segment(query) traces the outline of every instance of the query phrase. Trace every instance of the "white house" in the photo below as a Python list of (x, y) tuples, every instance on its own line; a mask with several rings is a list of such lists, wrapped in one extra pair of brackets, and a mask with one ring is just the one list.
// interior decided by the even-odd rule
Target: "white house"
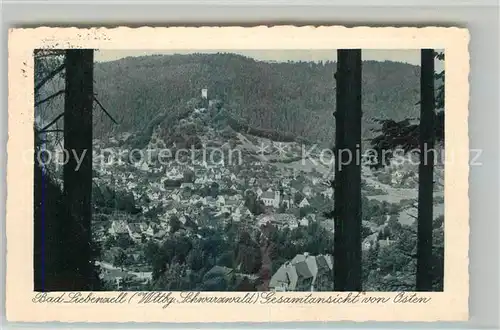
[(217, 201), (217, 206), (221, 207), (221, 206), (225, 205), (225, 198), (222, 196), (218, 196)]
[(292, 291), (296, 288), (298, 280), (298, 275), (295, 267), (287, 260), (278, 270), (272, 277), (270, 281), (269, 286), (272, 291)]
[(133, 182), (127, 182), (127, 190), (131, 191), (132, 190), (137, 187), (137, 183)]
[(154, 236), (154, 230), (152, 226), (144, 222), (140, 224), (142, 232), (146, 235), (150, 236)]
[(233, 197), (234, 198), (229, 198), (225, 201), (225, 205), (229, 210), (233, 210), (238, 207), (241, 203), (239, 200)]
[(205, 108), (198, 108), (194, 110), (194, 113), (199, 113), (197, 114), (201, 113), (205, 113), (207, 109)]
[(259, 216), (257, 220), (258, 220), (258, 226), (264, 226), (272, 223), (273, 221), (273, 216), (269, 215), (267, 215), (263, 214)]
[(403, 173), (399, 171), (396, 171), (392, 173), (391, 182), (394, 185), (400, 184), (402, 180), (403, 176)]
[(309, 219), (308, 219), (305, 217), (300, 220), (300, 225), (306, 227), (309, 225)]
[(117, 221), (113, 221), (109, 229), (109, 233), (114, 236), (122, 234), (126, 234), (128, 233), (127, 224), (125, 221), (121, 220)]
[(148, 163), (145, 161), (143, 161), (140, 166), (140, 169), (143, 171), (149, 171), (150, 169)]
[(366, 251), (369, 250), (372, 245), (374, 245), (378, 238), (378, 233), (373, 233), (365, 238), (362, 243), (362, 250)]
[(333, 188), (329, 187), (331, 188), (328, 188), (322, 192), (321, 193), (325, 198), (329, 198), (331, 199), (333, 195), (334, 191), (333, 192)]
[(197, 184), (203, 184), (207, 181), (205, 177), (198, 177), (196, 178), (194, 183)]
[(179, 179), (183, 178), (183, 174), (176, 168), (172, 168), (171, 170), (166, 173), (166, 176), (171, 179)]
[(132, 239), (135, 241), (140, 241), (141, 239), (141, 234), (142, 232), (140, 224), (136, 223), (129, 223), (127, 227), (128, 232), (131, 239)]
[(314, 291), (314, 290), (319, 278), (328, 273), (333, 269), (333, 260), (331, 255), (324, 255), (312, 256), (305, 252), (302, 254), (297, 255), (290, 261), (285, 262), (272, 277), (269, 286), (272, 291), (291, 291), (300, 290), (298, 291), (309, 290)]
[(263, 202), (265, 206), (271, 206), (275, 208), (278, 208), (280, 203), (280, 192), (278, 191), (273, 192), (271, 189), (271, 191), (267, 191), (262, 193), (260, 197)]
[(179, 220), (184, 226), (187, 220), (185, 216), (183, 215), (182, 214), (179, 218)]
[(308, 206), (310, 206), (310, 204), (307, 199), (308, 198), (304, 198), (300, 203), (299, 206), (300, 208)]
[(193, 183), (186, 182), (182, 182), (180, 188), (183, 189), (188, 188), (193, 189), (194, 187)]
[(234, 212), (233, 212), (231, 216), (232, 216), (233, 221), (239, 222), (241, 219), (242, 214), (239, 206), (238, 208), (236, 208)]

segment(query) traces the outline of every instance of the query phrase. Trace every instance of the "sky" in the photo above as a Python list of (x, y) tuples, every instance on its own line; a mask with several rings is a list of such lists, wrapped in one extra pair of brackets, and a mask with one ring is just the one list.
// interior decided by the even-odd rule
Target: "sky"
[[(158, 54), (166, 55), (179, 54), (202, 53), (210, 53), (225, 52), (234, 53), (254, 58), (254, 59), (264, 61), (276, 61), (280, 62), (293, 61), (336, 61), (336, 50), (169, 50), (165, 51), (157, 50), (99, 50), (95, 52), (95, 61), (100, 62), (111, 61), (126, 57), (133, 56), (133, 57)], [(367, 49), (362, 52), (363, 60), (389, 61), (402, 62), (420, 66), (420, 49), (400, 50), (395, 50)], [(439, 69), (438, 65), (443, 65), (436, 62), (436, 69)]]

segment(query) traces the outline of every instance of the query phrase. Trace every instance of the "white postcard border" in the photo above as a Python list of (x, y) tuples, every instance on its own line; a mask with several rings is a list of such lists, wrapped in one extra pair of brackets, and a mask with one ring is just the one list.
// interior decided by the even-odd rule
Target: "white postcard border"
[[(262, 26), (250, 28), (237, 27), (159, 28), (145, 27), (132, 29), (127, 27), (90, 29), (60, 28), (12, 29), (9, 34), (9, 104), (8, 125), (9, 129), (7, 175), (7, 273), (6, 298), (7, 320), (12, 321), (39, 322), (51, 321), (74, 322), (266, 322), (333, 321), (456, 321), (468, 319), (468, 299), (469, 285), (468, 262), (469, 232), (468, 166), (469, 148), (468, 130), (469, 70), (468, 33), (466, 29), (433, 27), (421, 28), (322, 27)], [(445, 68), (446, 72), (446, 159), (453, 155), (454, 161), (446, 164), (445, 179), (445, 264), (444, 293), (420, 293), (432, 299), (426, 304), (401, 303), (371, 304), (272, 304), (173, 304), (166, 308), (159, 305), (130, 303), (126, 304), (41, 304), (33, 302), (33, 165), (23, 159), (23, 150), (32, 150), (34, 110), (33, 50), (37, 48), (72, 48), (165, 50), (170, 49), (223, 50), (266, 49), (324, 49), (351, 48), (374, 49), (410, 49), (427, 48), (444, 49), (446, 54)], [(394, 298), (395, 293), (367, 293), (367, 295)], [(218, 293), (219, 297), (240, 296), (240, 293)], [(305, 293), (279, 293), (283, 296), (300, 297)], [(318, 293), (314, 297), (334, 296), (338, 293)], [(99, 296), (117, 296), (110, 292)]]

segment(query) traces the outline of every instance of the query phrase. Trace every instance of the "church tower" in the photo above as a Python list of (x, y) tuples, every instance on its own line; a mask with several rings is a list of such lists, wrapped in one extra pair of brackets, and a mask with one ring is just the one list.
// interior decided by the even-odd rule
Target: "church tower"
[(274, 203), (278, 209), (280, 207), (283, 201), (283, 186), (281, 182), (281, 180), (278, 185), (278, 188), (275, 193), (275, 201)]
[(273, 205), (274, 203), (275, 208), (279, 208), (281, 201), (281, 194), (279, 189), (275, 191), (275, 196), (274, 201)]

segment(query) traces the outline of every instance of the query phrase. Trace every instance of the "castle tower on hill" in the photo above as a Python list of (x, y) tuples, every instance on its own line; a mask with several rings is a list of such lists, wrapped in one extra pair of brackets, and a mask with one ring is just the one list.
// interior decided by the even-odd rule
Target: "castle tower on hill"
[(202, 105), (203, 108), (208, 108), (210, 102), (208, 98), (208, 90), (207, 88), (203, 88), (201, 91)]

